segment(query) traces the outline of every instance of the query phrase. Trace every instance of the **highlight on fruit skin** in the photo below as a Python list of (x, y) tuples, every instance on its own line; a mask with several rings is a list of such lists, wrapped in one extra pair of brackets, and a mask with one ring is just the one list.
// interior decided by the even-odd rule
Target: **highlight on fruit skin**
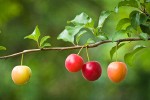
[(110, 80), (115, 83), (118, 83), (124, 80), (126, 76), (127, 72), (127, 67), (125, 63), (123, 62), (113, 62), (109, 64), (107, 69), (107, 73)]
[(15, 66), (12, 71), (11, 76), (14, 83), (18, 85), (22, 85), (28, 82), (30, 78), (32, 73), (30, 68), (28, 66), (22, 65), (17, 65), (19, 66)]

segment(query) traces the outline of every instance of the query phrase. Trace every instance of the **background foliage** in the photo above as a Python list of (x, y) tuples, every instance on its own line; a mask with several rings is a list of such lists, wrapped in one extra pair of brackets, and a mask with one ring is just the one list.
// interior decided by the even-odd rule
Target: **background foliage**
[[(100, 79), (94, 82), (89, 82), (82, 78), (81, 73), (79, 72), (75, 74), (68, 72), (64, 67), (64, 62), (66, 57), (71, 53), (77, 53), (79, 50), (59, 51), (51, 51), (28, 54), (24, 55), (24, 64), (29, 66), (32, 70), (32, 76), (29, 83), (22, 86), (18, 86), (13, 83), (11, 79), (11, 71), (13, 67), (20, 64), (20, 60), (21, 56), (17, 56), (12, 58), (0, 60), (0, 69), (1, 73), (0, 86), (0, 99), (3, 100), (55, 100), (75, 100), (73, 99), (82, 100), (100, 100), (98, 99), (107, 100), (111, 99), (118, 100), (146, 100), (150, 99), (150, 78), (150, 64), (149, 59), (150, 53), (150, 49), (146, 48), (142, 50), (135, 55), (137, 57), (133, 57), (133, 65), (128, 67), (128, 73), (126, 79), (122, 82), (118, 84), (115, 84), (110, 81), (107, 76), (106, 69), (110, 62), (114, 61), (114, 59), (111, 60), (109, 53), (111, 49), (115, 44), (109, 43), (100, 46), (89, 50), (90, 59), (99, 61), (102, 65), (103, 71), (102, 75)], [(98, 21), (99, 15), (102, 10), (110, 10), (114, 9), (119, 1), (101, 0), (39, 0), (0, 0), (0, 28), (1, 32), (0, 37), (0, 45), (4, 45), (8, 49), (5, 51), (1, 51), (0, 55), (4, 55), (25, 50), (23, 49), (37, 48), (37, 45), (33, 42), (27, 39), (24, 39), (24, 37), (32, 33), (37, 24), (43, 36), (49, 35), (52, 37), (48, 41), (53, 46), (72, 46), (72, 44), (63, 42), (61, 40), (57, 41), (57, 36), (61, 33), (65, 26), (67, 21), (73, 19), (75, 15), (85, 12), (96, 21)], [(120, 19), (129, 17), (129, 13), (135, 8), (129, 7), (131, 8), (122, 7), (117, 14), (112, 14), (106, 22), (103, 29), (109, 36), (115, 35), (115, 30), (117, 23)], [(132, 42), (122, 47), (118, 51), (119, 60), (123, 62), (124, 54), (131, 51), (133, 46), (137, 44), (143, 44), (149, 47), (149, 41), (145, 41), (143, 42)], [(86, 55), (84, 49), (81, 53), (82, 57), (87, 61)], [(80, 42), (83, 43), (86, 37), (82, 37)]]

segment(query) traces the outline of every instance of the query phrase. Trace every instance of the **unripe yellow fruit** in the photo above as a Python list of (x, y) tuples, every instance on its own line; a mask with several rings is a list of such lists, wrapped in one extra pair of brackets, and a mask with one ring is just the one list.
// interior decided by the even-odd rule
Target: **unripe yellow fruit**
[(15, 84), (20, 85), (24, 84), (28, 82), (30, 78), (32, 73), (30, 68), (27, 66), (21, 65), (17, 65), (19, 66), (15, 66), (12, 71), (11, 75), (12, 79)]

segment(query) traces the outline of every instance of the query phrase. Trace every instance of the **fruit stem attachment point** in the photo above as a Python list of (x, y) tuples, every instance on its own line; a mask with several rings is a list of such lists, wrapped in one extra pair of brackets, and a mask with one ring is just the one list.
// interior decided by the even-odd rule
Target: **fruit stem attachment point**
[(88, 62), (90, 61), (89, 55), (88, 52), (88, 47), (86, 45), (86, 51)]
[(23, 60), (24, 54), (22, 54), (21, 59), (21, 67), (23, 64)]
[(85, 46), (82, 46), (78, 53), (78, 56), (82, 50), (84, 47)]

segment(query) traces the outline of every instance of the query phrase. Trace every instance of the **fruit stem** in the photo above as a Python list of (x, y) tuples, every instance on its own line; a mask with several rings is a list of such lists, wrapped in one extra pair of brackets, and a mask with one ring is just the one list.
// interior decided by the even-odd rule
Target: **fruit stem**
[(23, 57), (24, 55), (22, 53), (21, 60), (21, 66), (23, 63)]
[(118, 61), (118, 51), (117, 53), (119, 42), (117, 42), (116, 45), (116, 61)]
[(86, 45), (86, 52), (88, 60), (89, 63), (90, 60), (88, 52), (88, 47)]
[(78, 53), (78, 56), (82, 50), (84, 47), (85, 46), (82, 46)]

